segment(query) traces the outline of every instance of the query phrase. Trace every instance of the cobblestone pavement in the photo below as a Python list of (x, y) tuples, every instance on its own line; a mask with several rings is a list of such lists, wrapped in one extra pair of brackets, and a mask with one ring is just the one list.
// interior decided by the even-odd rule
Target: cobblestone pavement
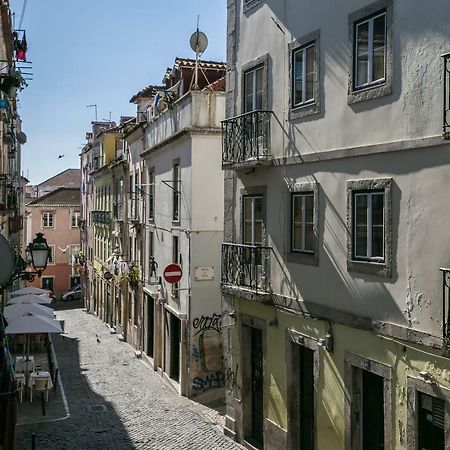
[(64, 319), (67, 338), (55, 337), (54, 342), (70, 416), (63, 419), (39, 423), (17, 425), (17, 450), (27, 450), (31, 448), (31, 433), (36, 433), (36, 450), (119, 450), (145, 449), (184, 450), (243, 449), (239, 445), (223, 435), (217, 426), (205, 417), (204, 408), (180, 396), (164, 383), (159, 376), (135, 357), (132, 348), (124, 342), (119, 342), (97, 318), (79, 308), (57, 311), (57, 319)]

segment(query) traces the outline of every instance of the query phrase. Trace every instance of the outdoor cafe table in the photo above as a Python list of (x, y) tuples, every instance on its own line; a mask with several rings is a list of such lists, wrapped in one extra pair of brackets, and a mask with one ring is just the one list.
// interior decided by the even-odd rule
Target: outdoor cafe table
[(28, 367), (27, 364), (27, 357), (19, 356), (18, 355), (15, 359), (15, 371), (20, 373), (24, 373), (25, 371), (32, 372), (33, 372), (35, 365), (34, 356), (30, 355), (29, 357), (28, 355)]

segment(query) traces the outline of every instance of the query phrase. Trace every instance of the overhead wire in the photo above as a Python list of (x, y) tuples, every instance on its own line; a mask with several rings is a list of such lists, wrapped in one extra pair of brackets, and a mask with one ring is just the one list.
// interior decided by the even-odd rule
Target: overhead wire
[(22, 26), (23, 21), (26, 8), (28, 0), (24, 0), (23, 4), (20, 18), (19, 23), (18, 29), (20, 30)]

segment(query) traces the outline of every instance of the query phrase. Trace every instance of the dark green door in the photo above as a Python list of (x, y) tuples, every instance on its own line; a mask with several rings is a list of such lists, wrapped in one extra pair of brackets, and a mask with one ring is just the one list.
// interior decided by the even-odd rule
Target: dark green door
[(363, 369), (362, 374), (363, 402), (363, 450), (384, 450), (384, 381), (382, 377)]
[(263, 354), (262, 331), (255, 328), (251, 328), (251, 440), (261, 449), (263, 445), (263, 413)]
[(445, 448), (444, 422), (445, 414), (445, 403), (443, 400), (419, 392), (418, 397), (418, 449), (423, 450), (444, 450)]
[(314, 379), (313, 362), (314, 352), (306, 347), (300, 346), (299, 349), (299, 384), (299, 403), (300, 409), (299, 414), (300, 450), (314, 450)]

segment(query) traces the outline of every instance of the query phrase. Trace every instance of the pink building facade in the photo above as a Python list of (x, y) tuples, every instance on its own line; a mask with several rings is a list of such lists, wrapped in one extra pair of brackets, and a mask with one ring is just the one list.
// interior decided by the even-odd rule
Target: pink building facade
[(34, 200), (26, 205), (27, 219), (27, 242), (31, 242), (37, 232), (43, 233), (51, 250), (51, 255), (48, 265), (41, 278), (36, 278), (29, 286), (46, 288), (52, 290), (57, 298), (70, 289), (80, 283), (80, 230), (81, 208), (80, 200), (81, 196), (80, 189), (60, 188)]

